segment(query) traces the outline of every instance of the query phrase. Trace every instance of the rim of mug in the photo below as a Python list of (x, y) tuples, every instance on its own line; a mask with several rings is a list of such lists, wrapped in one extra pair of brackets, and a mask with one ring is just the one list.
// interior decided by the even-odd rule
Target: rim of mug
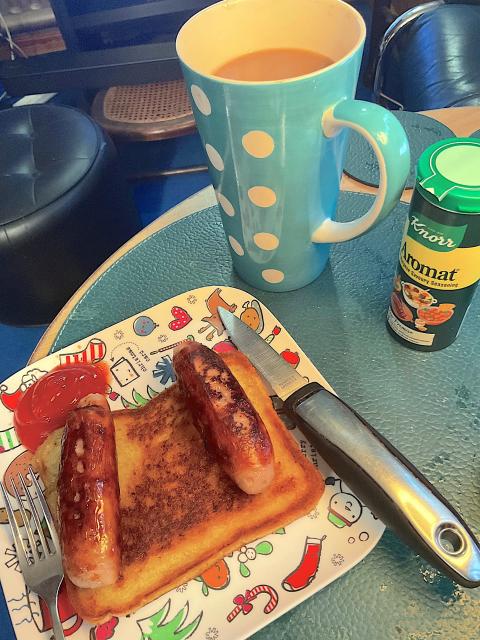
[(350, 51), (339, 59), (334, 61), (332, 64), (310, 73), (283, 79), (262, 81), (256, 80), (251, 81), (230, 79), (199, 71), (186, 62), (180, 53), (179, 48), (179, 42), (185, 31), (191, 23), (195, 21), (200, 15), (213, 11), (218, 10), (219, 5), (226, 4), (230, 0), (222, 0), (205, 8), (191, 16), (178, 32), (175, 42), (176, 52), (181, 62), (193, 72), (220, 84), (242, 85), (255, 86), (264, 86), (281, 84), (286, 83), (292, 83), (315, 77), (327, 72), (343, 63), (353, 57), (366, 40), (366, 25), (364, 20), (359, 11), (344, 0), (330, 0), (342, 5), (354, 16), (360, 28), (360, 35), (357, 41)]

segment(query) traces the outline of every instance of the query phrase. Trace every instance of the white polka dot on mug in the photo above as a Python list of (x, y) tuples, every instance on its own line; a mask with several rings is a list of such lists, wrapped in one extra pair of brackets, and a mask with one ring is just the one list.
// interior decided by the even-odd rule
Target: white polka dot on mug
[(242, 137), (242, 144), (247, 153), (256, 158), (265, 158), (271, 155), (275, 147), (274, 141), (271, 135), (264, 131), (258, 130), (251, 130)]
[(216, 190), (217, 199), (224, 213), (230, 217), (233, 217), (235, 214), (235, 210), (232, 204), (225, 195), (218, 190)]
[(196, 106), (201, 113), (206, 116), (210, 115), (212, 111), (211, 104), (206, 94), (198, 85), (192, 84), (190, 88), (193, 100)]
[(263, 232), (259, 232), (253, 235), (253, 240), (256, 246), (264, 250), (269, 251), (275, 250), (279, 246), (280, 242), (279, 238), (275, 235), (271, 233)]
[(234, 252), (239, 256), (243, 256), (244, 254), (244, 250), (242, 246), (239, 241), (235, 238), (229, 234), (228, 239), (230, 244)]
[(262, 271), (262, 276), (265, 281), (271, 284), (277, 284), (281, 283), (284, 279), (285, 275), (282, 271), (275, 269), (267, 269)]
[(251, 202), (259, 207), (265, 208), (273, 206), (277, 202), (277, 197), (275, 192), (272, 188), (265, 186), (261, 185), (257, 185), (252, 187), (248, 189), (248, 196)]
[(207, 155), (213, 167), (219, 171), (224, 171), (224, 163), (222, 158), (220, 154), (214, 146), (206, 142), (205, 148)]

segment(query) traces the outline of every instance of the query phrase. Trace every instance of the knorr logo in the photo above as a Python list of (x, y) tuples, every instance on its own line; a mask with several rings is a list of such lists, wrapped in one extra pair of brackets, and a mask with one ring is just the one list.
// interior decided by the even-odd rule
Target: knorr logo
[(456, 248), (457, 244), (452, 238), (445, 238), (443, 234), (439, 233), (433, 228), (428, 226), (424, 223), (420, 222), (419, 218), (413, 215), (410, 220), (410, 225), (416, 233), (424, 238), (433, 244), (437, 244), (451, 248)]
[(455, 227), (444, 225), (433, 221), (420, 214), (410, 213), (409, 220), (408, 236), (409, 236), (424, 246), (436, 251), (447, 252), (454, 250), (460, 245), (464, 237), (467, 226)]

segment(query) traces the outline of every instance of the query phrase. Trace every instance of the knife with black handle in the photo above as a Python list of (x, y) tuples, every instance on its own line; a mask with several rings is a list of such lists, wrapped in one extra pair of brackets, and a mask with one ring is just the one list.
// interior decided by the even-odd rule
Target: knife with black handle
[(234, 315), (223, 309), (219, 309), (221, 319), (233, 342), (250, 360), (284, 402), (284, 408), (329, 465), (349, 486), (363, 503), (403, 540), (429, 562), (456, 582), (470, 588), (480, 586), (480, 546), (472, 532), (461, 516), (418, 470), (390, 443), (356, 412), (338, 397), (316, 382), (306, 384), (304, 379), (255, 332)]

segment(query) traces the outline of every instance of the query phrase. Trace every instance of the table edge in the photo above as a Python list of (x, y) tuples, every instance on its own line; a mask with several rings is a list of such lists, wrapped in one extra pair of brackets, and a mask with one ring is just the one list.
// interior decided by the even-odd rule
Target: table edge
[(214, 188), (210, 185), (202, 189), (173, 207), (144, 228), (124, 244), (96, 269), (71, 297), (62, 308), (49, 325), (37, 344), (29, 359), (27, 365), (41, 359), (49, 354), (50, 349), (56, 338), (59, 330), (72, 310), (99, 277), (124, 255), (142, 242), (148, 237), (172, 224), (201, 210), (216, 205), (216, 200)]

